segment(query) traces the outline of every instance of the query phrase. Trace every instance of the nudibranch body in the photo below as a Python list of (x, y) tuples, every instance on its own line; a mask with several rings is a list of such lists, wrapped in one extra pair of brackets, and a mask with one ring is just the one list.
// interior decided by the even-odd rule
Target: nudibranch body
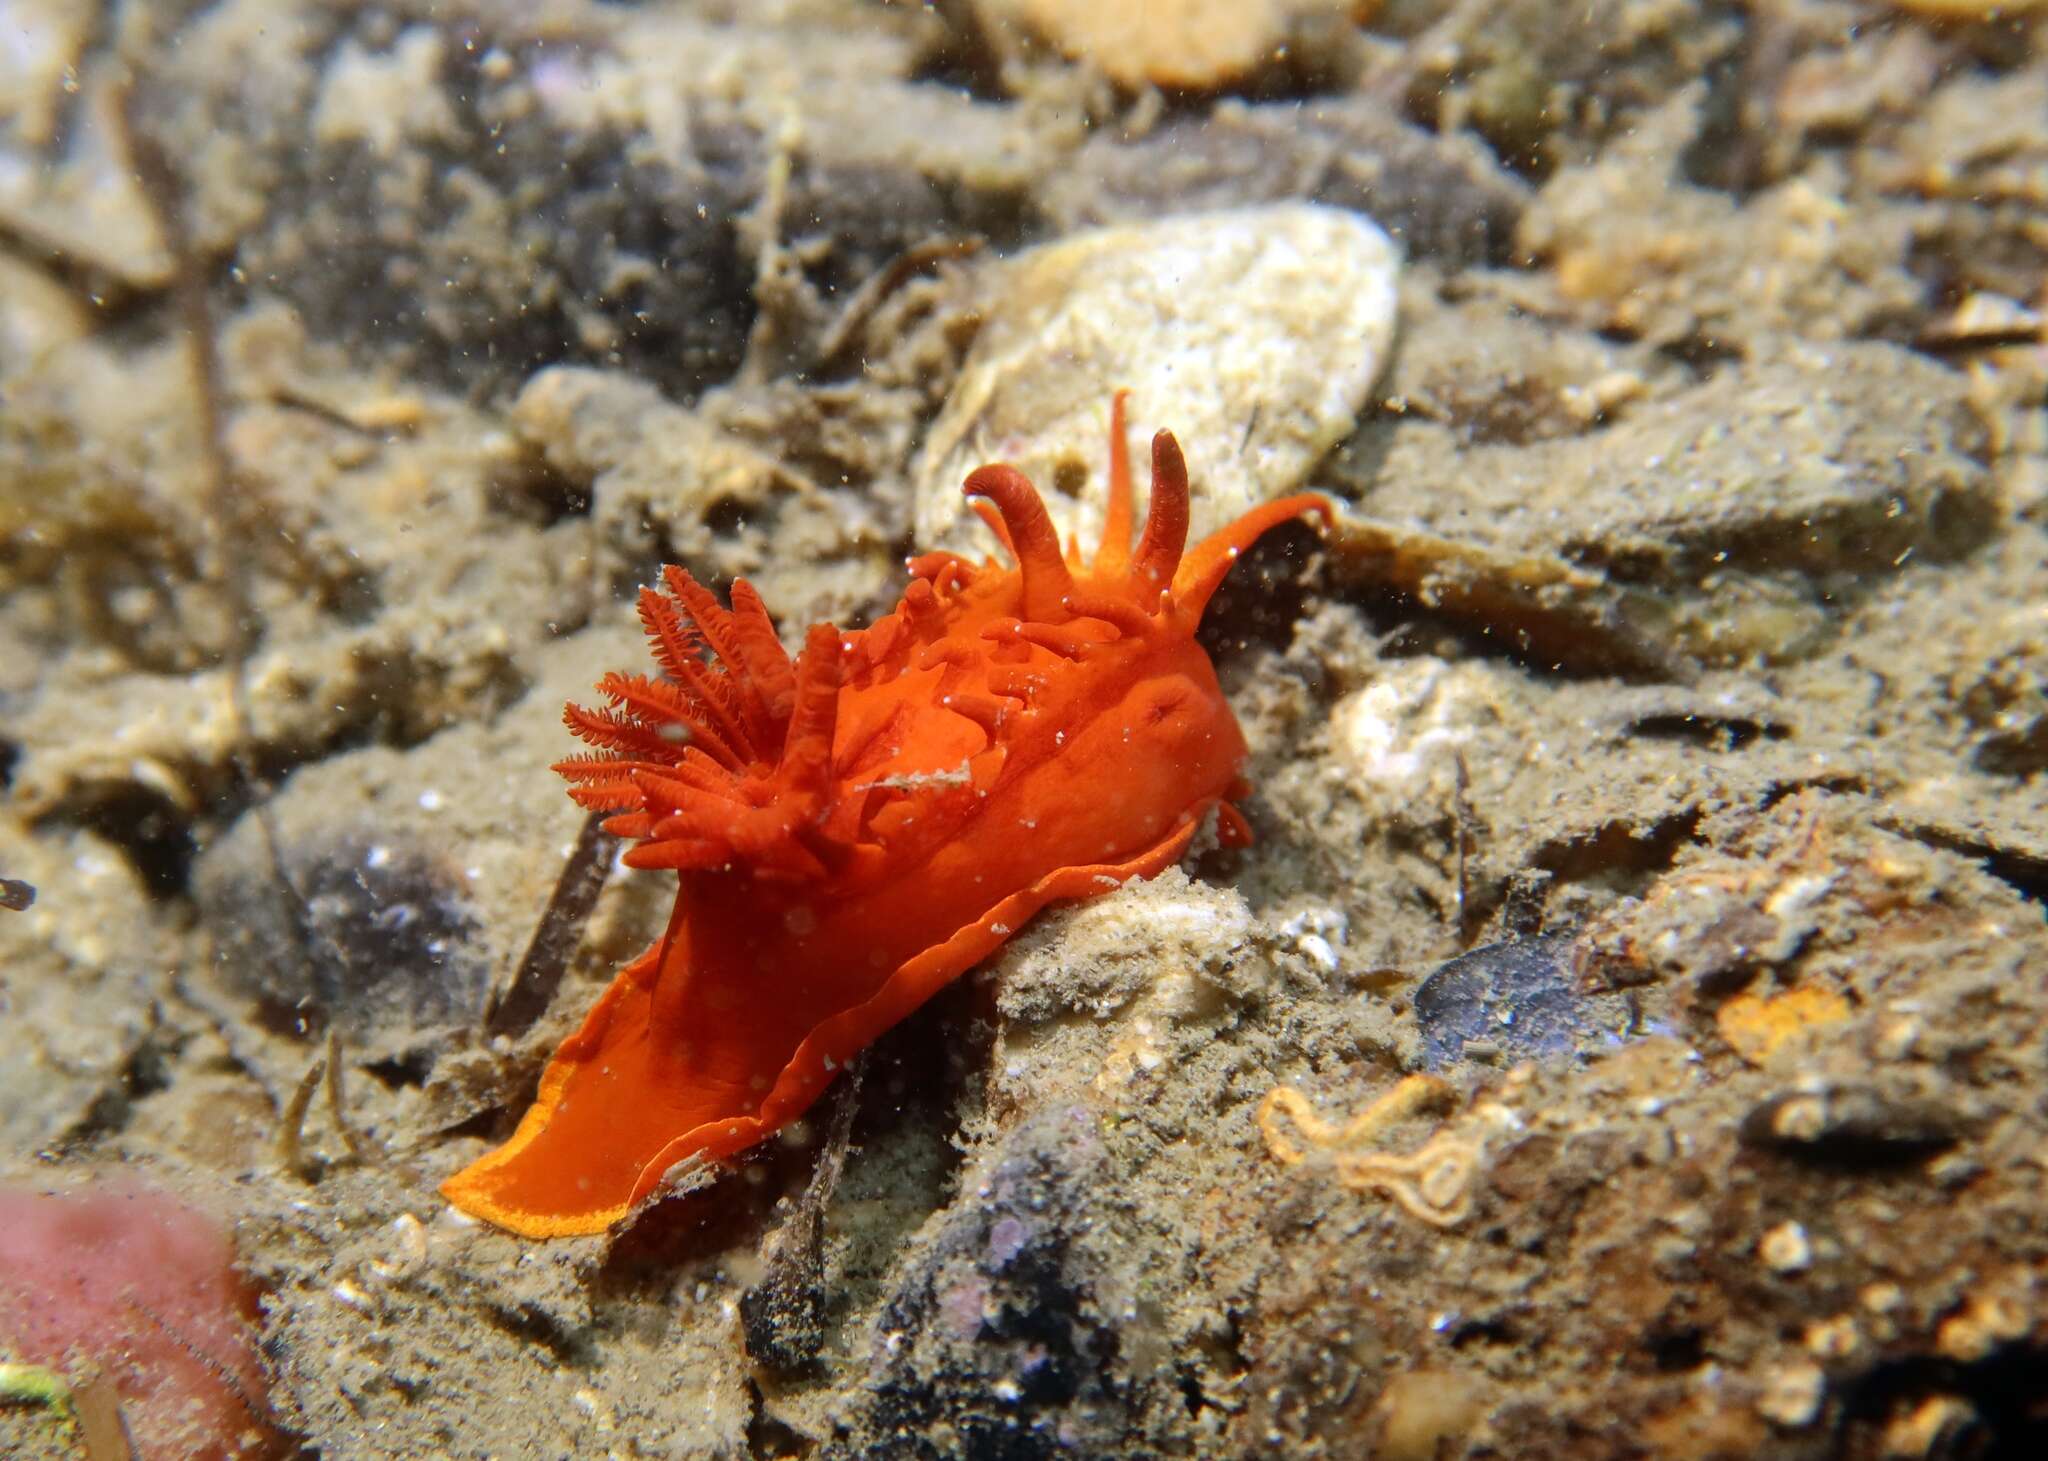
[(845, 1063), (948, 983), (992, 953), (1048, 902), (1094, 897), (1176, 863), (1212, 808), (1228, 841), (1248, 836), (1226, 796), (1241, 795), (1246, 744), (1194, 629), (1235, 557), (1276, 523), (1329, 509), (1313, 494), (1266, 503), (1187, 552), (1187, 469), (1169, 432), (1154, 437), (1150, 515), (1137, 546), (1121, 393), (1112, 405), (1111, 480), (1102, 545), (1091, 563), (1058, 537), (1033, 484), (1007, 465), (981, 467), (965, 485), (1016, 566), (934, 552), (911, 560), (912, 582), (899, 607), (861, 632), (817, 624), (792, 662), (754, 590), (735, 580), (729, 609), (679, 567), (639, 607), (662, 676), (607, 674), (604, 708), (569, 707), (567, 725), (599, 751), (558, 764), (579, 804), (612, 813), (606, 827), (637, 842), (625, 862), (679, 873), (677, 904), (662, 939), (621, 973), (545, 1070), (536, 1100), (509, 1141), (446, 1181), (442, 1192), (463, 1210), (529, 1237), (600, 1232), (660, 1190), (672, 1169), (741, 1152), (805, 1112)]

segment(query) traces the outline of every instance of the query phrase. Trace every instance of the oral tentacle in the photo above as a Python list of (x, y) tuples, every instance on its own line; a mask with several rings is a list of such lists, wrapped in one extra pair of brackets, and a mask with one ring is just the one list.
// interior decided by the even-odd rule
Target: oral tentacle
[(987, 498), (999, 512), (1006, 527), (1022, 579), (1023, 618), (1038, 621), (1056, 621), (1062, 614), (1061, 604), (1073, 590), (1073, 580), (1060, 549), (1057, 532), (1040, 497), (1028, 478), (1014, 467), (1000, 464), (981, 467), (968, 476), (963, 487), (966, 496)]
[(1129, 390), (1118, 390), (1113, 394), (1110, 415), (1110, 463), (1104, 523), (1100, 544), (1092, 570), (1103, 578), (1114, 579), (1125, 576), (1130, 566), (1134, 512), (1133, 486), (1127, 434), (1126, 412)]
[(1189, 482), (1184, 459), (1173, 433), (1161, 430), (1152, 442), (1152, 485), (1147, 520), (1129, 577), (1142, 604), (1148, 591), (1155, 595), (1172, 582), (1184, 551), (1189, 527)]

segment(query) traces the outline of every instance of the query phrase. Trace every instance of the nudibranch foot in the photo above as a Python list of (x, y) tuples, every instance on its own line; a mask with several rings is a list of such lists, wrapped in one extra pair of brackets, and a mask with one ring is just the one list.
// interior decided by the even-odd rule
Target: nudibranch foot
[(1183, 857), (1201, 820), (1199, 814), (1185, 819), (1157, 844), (1123, 863), (1061, 868), (1002, 900), (947, 939), (896, 968), (869, 998), (824, 1020), (781, 1059), (781, 1076), (766, 1093), (738, 1089), (725, 1110), (681, 1109), (662, 1099), (657, 1029), (665, 940), (625, 967), (577, 1031), (557, 1049), (534, 1102), (509, 1142), (444, 1182), (441, 1193), (460, 1208), (527, 1237), (553, 1237), (602, 1233), (663, 1192), (668, 1173), (690, 1159), (720, 1160), (750, 1148), (807, 1110), (841, 1069), (877, 1038), (1004, 944), (1013, 932), (1051, 902), (1084, 900), (1163, 872)]

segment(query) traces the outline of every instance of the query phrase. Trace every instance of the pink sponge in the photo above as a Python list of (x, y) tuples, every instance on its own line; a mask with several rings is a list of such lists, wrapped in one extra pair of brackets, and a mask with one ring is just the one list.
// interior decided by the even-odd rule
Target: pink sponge
[(140, 1183), (118, 1180), (56, 1194), (0, 1187), (0, 1356), (79, 1374), (89, 1365), (112, 1380), (136, 1454), (145, 1461), (266, 1455), (275, 1450), (277, 1438), (267, 1415), (263, 1373), (253, 1346), (254, 1295), (233, 1268), (233, 1246), (213, 1220)]

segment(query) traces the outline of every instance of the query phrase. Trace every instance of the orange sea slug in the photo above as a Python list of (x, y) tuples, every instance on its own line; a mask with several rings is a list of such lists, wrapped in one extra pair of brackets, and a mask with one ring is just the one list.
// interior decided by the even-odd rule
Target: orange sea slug
[(536, 1101), (508, 1143), (448, 1179), (441, 1191), (461, 1209), (529, 1237), (601, 1232), (661, 1189), (672, 1168), (743, 1151), (805, 1112), (845, 1063), (952, 980), (993, 952), (1048, 902), (1092, 897), (1176, 863), (1212, 807), (1228, 842), (1249, 834), (1225, 796), (1241, 794), (1246, 743), (1194, 633), (1207, 603), (1239, 553), (1278, 522), (1330, 509), (1313, 494), (1266, 503), (1184, 554), (1189, 508), (1187, 469), (1171, 433), (1153, 438), (1151, 511), (1137, 548), (1121, 393), (1112, 405), (1111, 476), (1102, 544), (1091, 564), (1070, 543), (1064, 556), (1036, 488), (1012, 466), (982, 466), (964, 484), (1017, 567), (934, 552), (914, 559), (902, 604), (863, 632), (816, 624), (792, 663), (755, 591), (735, 580), (728, 610), (680, 567), (665, 569), (666, 592), (643, 589), (639, 607), (662, 678), (610, 673), (599, 682), (607, 707), (567, 709), (568, 726), (601, 751), (558, 764), (579, 804), (615, 813), (605, 826), (640, 843), (624, 856), (629, 866), (678, 870), (679, 896), (663, 938), (625, 968), (544, 1072)]

